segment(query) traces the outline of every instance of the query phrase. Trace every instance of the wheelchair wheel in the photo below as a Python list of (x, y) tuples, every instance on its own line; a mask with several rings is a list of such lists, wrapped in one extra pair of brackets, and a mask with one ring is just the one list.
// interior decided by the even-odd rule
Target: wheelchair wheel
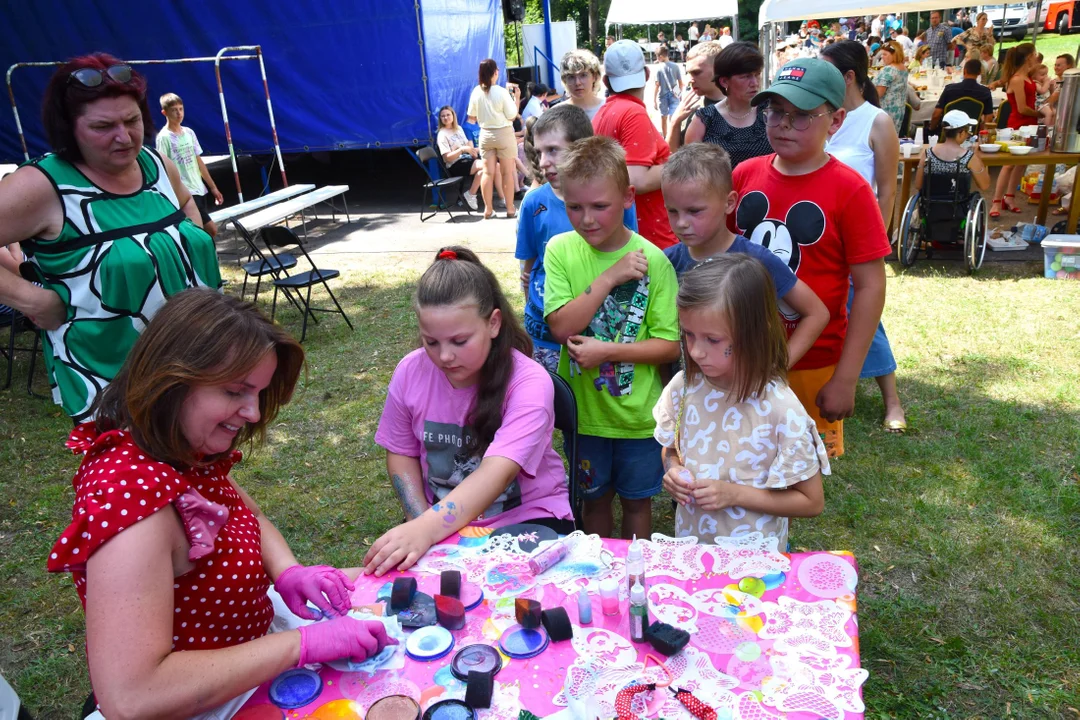
[(980, 269), (984, 259), (986, 248), (986, 235), (988, 223), (988, 212), (985, 200), (979, 195), (975, 195), (968, 212), (964, 236), (964, 247), (965, 261), (970, 274)]
[(915, 192), (910, 198), (902, 216), (897, 247), (898, 258), (903, 267), (911, 267), (916, 261), (920, 247), (923, 225), (919, 204), (919, 193)]

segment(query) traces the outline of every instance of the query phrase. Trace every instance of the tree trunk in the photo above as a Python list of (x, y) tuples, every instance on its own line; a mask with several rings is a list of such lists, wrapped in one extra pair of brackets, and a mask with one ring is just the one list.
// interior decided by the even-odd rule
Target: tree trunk
[(588, 7), (589, 41), (589, 48), (595, 53), (598, 48), (598, 0), (588, 0)]

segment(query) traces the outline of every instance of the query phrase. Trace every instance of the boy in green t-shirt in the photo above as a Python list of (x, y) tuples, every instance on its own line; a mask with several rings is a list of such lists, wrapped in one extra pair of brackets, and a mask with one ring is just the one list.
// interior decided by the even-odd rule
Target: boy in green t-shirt
[(167, 125), (156, 137), (156, 148), (162, 155), (171, 159), (178, 168), (182, 182), (190, 192), (201, 216), (204, 230), (213, 237), (218, 233), (216, 225), (210, 218), (207, 197), (208, 190), (217, 206), (223, 204), (223, 197), (219, 191), (201, 157), (202, 149), (194, 131), (182, 125), (184, 117), (184, 107), (182, 99), (172, 92), (161, 96), (159, 100), (163, 114), (167, 120)]
[(675, 299), (678, 287), (673, 266), (657, 247), (623, 225), (623, 211), (633, 205), (635, 193), (629, 182), (624, 151), (613, 139), (598, 136), (574, 142), (558, 164), (567, 214), (575, 231), (553, 237), (547, 246), (544, 312), (552, 334), (562, 345), (558, 373), (571, 384), (578, 406), (578, 476), (585, 500), (583, 519), (585, 532), (613, 537), (612, 498), (619, 494), (623, 511), (622, 537), (651, 535), (651, 497), (660, 492), (663, 472), (651, 411), (663, 388), (658, 369), (679, 357), (679, 331)]

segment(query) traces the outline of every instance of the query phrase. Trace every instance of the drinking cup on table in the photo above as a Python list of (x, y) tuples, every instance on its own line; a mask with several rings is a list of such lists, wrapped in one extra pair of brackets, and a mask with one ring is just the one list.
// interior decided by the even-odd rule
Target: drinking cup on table
[(902, 151), (904, 159), (910, 159), (912, 155), (913, 144), (909, 143), (906, 143), (900, 146)]

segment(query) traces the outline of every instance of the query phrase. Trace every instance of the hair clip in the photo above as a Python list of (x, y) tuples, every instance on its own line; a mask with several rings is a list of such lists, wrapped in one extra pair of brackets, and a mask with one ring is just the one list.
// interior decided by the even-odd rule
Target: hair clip
[(459, 259), (457, 254), (454, 250), (448, 249), (443, 250), (437, 255), (437, 259), (453, 260)]

